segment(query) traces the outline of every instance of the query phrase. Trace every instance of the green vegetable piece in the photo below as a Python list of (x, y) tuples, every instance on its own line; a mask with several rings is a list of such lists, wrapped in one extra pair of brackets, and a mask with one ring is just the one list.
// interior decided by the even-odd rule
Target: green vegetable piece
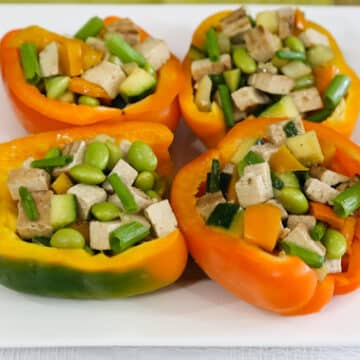
[(139, 171), (155, 171), (157, 167), (158, 163), (157, 157), (150, 146), (140, 141), (134, 141), (131, 145), (128, 152), (127, 157), (129, 164)]
[(220, 189), (222, 192), (225, 198), (227, 197), (228, 190), (232, 175), (231, 174), (222, 172), (223, 173), (220, 173), (219, 183)]
[(291, 172), (287, 172), (283, 173), (274, 173), (277, 177), (281, 179), (281, 180), (284, 184), (284, 187), (297, 188), (298, 188), (299, 190), (300, 186), (298, 178), (295, 173)]
[(347, 243), (345, 238), (339, 231), (332, 229), (328, 229), (325, 234), (325, 235), (323, 239), (323, 243), (325, 246), (327, 251), (326, 254), (327, 258), (332, 259), (338, 259), (342, 257), (345, 253), (347, 248)]
[(277, 50), (275, 54), (277, 58), (285, 60), (296, 60), (305, 61), (306, 59), (306, 55), (304, 52), (300, 52), (291, 50)]
[(116, 144), (111, 141), (108, 140), (104, 142), (107, 147), (109, 152), (109, 158), (107, 168), (109, 170), (111, 170), (122, 157), (122, 153), (120, 149)]
[(133, 195), (128, 188), (121, 179), (116, 173), (112, 173), (108, 178), (108, 180), (114, 191), (120, 200), (124, 208), (125, 212), (130, 213), (134, 213), (138, 211), (138, 206), (135, 200)]
[(230, 91), (230, 92), (234, 92), (235, 91), (240, 87), (241, 77), (241, 71), (238, 67), (237, 69), (228, 70), (223, 73), (223, 76), (226, 84)]
[(334, 55), (333, 51), (332, 50), (329, 46), (320, 45), (316, 45), (308, 50), (307, 53), (307, 58), (310, 64), (315, 67), (318, 66), (324, 65), (333, 59)]
[(206, 58), (206, 54), (199, 48), (197, 47), (193, 44), (191, 44), (188, 54), (189, 58), (192, 60), (197, 60), (201, 59)]
[(252, 165), (262, 163), (264, 162), (264, 160), (261, 155), (252, 151), (249, 151), (242, 160), (241, 159), (237, 165), (237, 169), (238, 173), (240, 176), (243, 174), (244, 168), (248, 165)]
[(213, 159), (212, 162), (211, 168), (211, 172), (207, 174), (206, 190), (208, 193), (212, 193), (216, 192), (220, 190), (220, 163), (218, 159)]
[(169, 189), (170, 184), (168, 178), (164, 176), (160, 176), (160, 178), (156, 173), (155, 176), (155, 182), (154, 189), (162, 199), (165, 195)]
[(150, 229), (139, 222), (134, 221), (129, 223), (122, 225), (110, 233), (110, 247), (115, 253), (119, 253), (127, 249), (136, 244), (145, 238), (150, 234)]
[(295, 90), (299, 90), (311, 87), (315, 84), (314, 76), (312, 75), (306, 75), (296, 79), (294, 89), (293, 87), (294, 92)]
[(148, 171), (144, 171), (144, 172), (139, 173), (135, 181), (135, 186), (140, 189), (144, 191), (150, 190), (153, 189), (153, 188), (155, 184), (155, 177), (153, 173)]
[(96, 98), (89, 96), (83, 95), (78, 98), (78, 104), (85, 105), (93, 107), (99, 106), (100, 105), (100, 101)]
[(332, 113), (334, 109), (330, 109), (326, 108), (324, 109), (323, 109), (310, 115), (306, 116), (306, 120), (318, 123), (320, 123), (327, 119)]
[(49, 168), (66, 166), (68, 164), (73, 160), (73, 156), (71, 155), (61, 155), (59, 156), (53, 157), (49, 157), (42, 159), (32, 161), (30, 165), (33, 168), (41, 168), (45, 169)]
[(117, 206), (112, 203), (106, 201), (104, 202), (97, 203), (92, 206), (91, 211), (92, 214), (97, 220), (102, 221), (110, 221), (116, 219), (120, 217), (120, 210)]
[(336, 196), (333, 200), (333, 209), (337, 215), (343, 218), (347, 217), (360, 208), (360, 182), (358, 182), (342, 192)]
[(287, 137), (292, 137), (298, 135), (298, 130), (294, 122), (292, 121), (288, 121), (283, 127), (283, 129)]
[(262, 117), (269, 117), (290, 118), (294, 118), (298, 116), (299, 112), (291, 96), (287, 95), (288, 96), (283, 96), (279, 101), (268, 107), (262, 112), (261, 112), (259, 116)]
[(229, 90), (227, 86), (225, 85), (219, 85), (218, 88), (219, 93), (223, 111), (224, 115), (225, 125), (229, 128), (233, 127), (235, 123), (233, 112), (233, 107), (231, 98)]
[(96, 16), (91, 18), (78, 30), (74, 37), (81, 40), (85, 41), (88, 37), (96, 37), (104, 27), (104, 23), (102, 19)]
[(46, 96), (51, 99), (57, 99), (64, 95), (68, 88), (70, 81), (70, 77), (64, 76), (54, 76), (56, 77), (46, 78), (45, 81)]
[(58, 194), (51, 196), (51, 200), (50, 219), (52, 227), (56, 229), (59, 228), (64, 227), (71, 224), (75, 222), (77, 217), (77, 205), (76, 198), (74, 194)]
[(119, 57), (118, 57), (114, 55), (110, 55), (108, 59), (108, 61), (116, 65), (120, 65), (118, 66), (122, 65), (122, 63)]
[(234, 63), (236, 67), (240, 69), (243, 73), (247, 74), (251, 74), (255, 72), (256, 72), (257, 66), (257, 65), (255, 61), (247, 52), (245, 48), (240, 47), (233, 49), (232, 58)]
[(146, 194), (152, 199), (159, 200), (157, 201), (161, 200), (161, 196), (155, 191), (153, 190), (150, 190), (146, 191)]
[(318, 221), (317, 221), (316, 225), (311, 229), (309, 233), (313, 240), (317, 241), (321, 241), (324, 237), (327, 230), (327, 227), (325, 223)]
[(281, 241), (281, 248), (289, 255), (296, 256), (300, 258), (309, 266), (313, 268), (320, 268), (323, 266), (325, 259), (324, 257), (317, 254), (301, 247), (293, 243), (285, 241)]
[(85, 184), (93, 185), (97, 185), (105, 181), (106, 180), (106, 176), (104, 174), (99, 168), (92, 165), (86, 164), (80, 164), (73, 167), (69, 170), (69, 175), (77, 182)]
[(293, 35), (289, 35), (285, 40), (285, 46), (289, 48), (291, 50), (296, 52), (305, 53), (305, 47), (303, 43), (300, 39)]
[(46, 153), (44, 157), (45, 159), (54, 158), (58, 157), (62, 155), (62, 152), (60, 148), (58, 147), (53, 147), (55, 148), (50, 148)]
[(309, 205), (307, 199), (301, 190), (296, 188), (289, 188), (285, 187), (278, 192), (277, 196), (280, 201), (287, 211), (293, 214), (304, 214), (308, 211)]
[(39, 213), (35, 202), (31, 193), (26, 187), (20, 185), (19, 190), (20, 202), (26, 216), (30, 221), (37, 221), (39, 218)]
[(339, 74), (334, 77), (324, 93), (324, 99), (325, 107), (327, 108), (334, 109), (340, 102), (347, 92), (351, 84), (351, 80), (350, 79), (347, 75)]
[(217, 36), (217, 40), (219, 48), (220, 54), (223, 54), (230, 53), (231, 49), (231, 43), (230, 39), (225, 33), (221, 32), (217, 32), (216, 34)]
[(32, 237), (32, 242), (35, 244), (43, 246), (50, 247), (50, 238), (41, 236), (37, 236), (33, 238)]
[(73, 249), (84, 248), (85, 244), (85, 240), (82, 234), (78, 231), (74, 229), (70, 228), (65, 228), (57, 231), (52, 235), (50, 242), (51, 247), (67, 249)]
[(214, 62), (219, 61), (220, 53), (220, 52), (217, 35), (215, 28), (211, 28), (207, 31), (206, 36), (206, 46), (207, 52), (211, 61)]
[(234, 217), (239, 210), (240, 209), (239, 205), (230, 203), (219, 203), (215, 208), (207, 220), (206, 224), (208, 225), (226, 228), (227, 230), (230, 227)]
[(216, 84), (214, 85), (219, 86), (220, 84), (224, 84), (225, 82), (223, 74), (210, 74), (209, 76), (213, 84)]
[(20, 59), (24, 75), (26, 81), (36, 86), (40, 81), (42, 76), (38, 58), (37, 49), (35, 44), (31, 43), (23, 43), (20, 47)]
[(280, 190), (284, 187), (284, 183), (281, 179), (281, 178), (276, 175), (276, 173), (272, 172), (271, 171), (271, 175), (272, 185), (274, 189)]
[(86, 147), (84, 159), (85, 164), (87, 164), (96, 167), (101, 170), (105, 170), (107, 167), (109, 162), (109, 158), (110, 156), (108, 146), (104, 143), (99, 141), (96, 141), (89, 143)]

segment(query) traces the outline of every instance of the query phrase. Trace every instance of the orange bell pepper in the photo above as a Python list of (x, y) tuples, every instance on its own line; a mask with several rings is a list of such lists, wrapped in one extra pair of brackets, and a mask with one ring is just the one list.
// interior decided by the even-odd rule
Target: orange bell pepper
[[(18, 114), (19, 119), (27, 130), (31, 132), (38, 132), (61, 129), (71, 126), (83, 126), (102, 122), (115, 123), (122, 121), (132, 121), (139, 119), (146, 121), (161, 123), (174, 130), (178, 122), (180, 113), (179, 106), (176, 98), (184, 82), (181, 65), (174, 55), (162, 66), (158, 73), (158, 80), (156, 91), (142, 100), (129, 105), (125, 109), (120, 109), (102, 106), (96, 107), (65, 103), (47, 98), (35, 87), (27, 83), (23, 75), (18, 49), (12, 43), (21, 30), (14, 30), (6, 34), (2, 39), (0, 45), (0, 61), (3, 79), (13, 105)], [(87, 53), (83, 57), (83, 67), (86, 68), (96, 60), (93, 53)], [(51, 36), (38, 41), (48, 43), (54, 40)], [(146, 38), (148, 35), (144, 30), (140, 30), (142, 39)], [(111, 17), (112, 21), (117, 18)], [(108, 23), (107, 18), (104, 23)], [(35, 40), (31, 36), (31, 41)]]
[(282, 172), (302, 171), (306, 171), (307, 169), (304, 165), (303, 166), (284, 144), (282, 145), (275, 154), (272, 155), (270, 160), (270, 164), (273, 170), (277, 172), (284, 173)]
[[(356, 74), (347, 64), (333, 36), (323, 27), (313, 22), (306, 20), (301, 12), (297, 10), (296, 20), (297, 32), (312, 28), (327, 36), (334, 54), (334, 59), (324, 68), (315, 70), (316, 83), (320, 88), (321, 92), (327, 86), (335, 73), (338, 72), (348, 75), (351, 79), (352, 83), (347, 93), (345, 110), (335, 118), (326, 119), (323, 124), (332, 128), (344, 135), (349, 136), (354, 128), (360, 109), (360, 103), (358, 99), (360, 95), (360, 79)], [(223, 112), (219, 106), (213, 106), (210, 112), (203, 112), (199, 111), (194, 101), (193, 89), (191, 71), (191, 60), (187, 54), (183, 62), (183, 67), (185, 75), (185, 84), (182, 91), (179, 96), (180, 107), (185, 120), (194, 133), (198, 136), (207, 147), (215, 146), (225, 135), (227, 131), (224, 120)], [(205, 40), (205, 34), (210, 27), (218, 27), (221, 19), (230, 13), (230, 11), (222, 11), (210, 16), (201, 22), (193, 34), (192, 43), (196, 46), (202, 48)]]
[[(206, 152), (182, 168), (174, 180), (171, 197), (173, 207), (188, 244), (192, 256), (202, 269), (214, 280), (235, 295), (244, 300), (259, 307), (281, 314), (301, 314), (319, 311), (332, 297), (334, 293), (346, 293), (360, 286), (360, 225), (357, 226), (351, 247), (351, 252), (348, 256), (349, 262), (347, 269), (343, 273), (326, 276), (324, 281), (319, 281), (316, 272), (308, 266), (299, 258), (292, 256), (273, 255), (250, 243), (245, 239), (223, 232), (217, 231), (206, 225), (196, 208), (196, 196), (199, 187), (205, 180), (213, 159), (218, 158), (222, 164), (227, 163), (237, 148), (239, 140), (265, 134), (266, 127), (279, 119), (248, 119), (232, 128), (225, 138), (219, 143), (217, 147)], [(320, 139), (334, 144), (342, 159), (350, 159), (360, 165), (360, 148), (330, 128), (318, 124), (304, 121), (306, 130), (315, 130)], [(344, 174), (353, 175), (357, 170), (348, 168), (344, 169)], [(335, 155), (332, 161), (338, 161)], [(263, 227), (263, 222), (259, 222), (259, 226)]]

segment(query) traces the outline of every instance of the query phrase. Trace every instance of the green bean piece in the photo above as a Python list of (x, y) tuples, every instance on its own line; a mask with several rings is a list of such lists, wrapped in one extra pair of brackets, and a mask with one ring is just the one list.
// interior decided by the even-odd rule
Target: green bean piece
[(309, 231), (311, 238), (316, 241), (321, 241), (324, 237), (327, 230), (327, 227), (325, 223), (318, 221), (317, 221), (315, 226)]
[(96, 16), (91, 18), (78, 30), (74, 37), (81, 40), (85, 41), (88, 37), (96, 37), (104, 27), (104, 23), (102, 19)]
[(105, 42), (106, 46), (111, 53), (119, 57), (123, 63), (136, 62), (140, 67), (144, 67), (146, 65), (147, 61), (143, 55), (128, 44), (120, 35), (114, 34), (109, 34), (105, 36)]
[(70, 81), (70, 77), (66, 76), (54, 76), (56, 77), (46, 78), (45, 81), (46, 96), (51, 99), (57, 99), (64, 95), (68, 88)]
[(26, 216), (30, 221), (36, 221), (38, 220), (40, 215), (39, 214), (36, 204), (31, 193), (26, 187), (22, 186), (19, 187), (20, 202)]
[(139, 173), (135, 181), (135, 186), (140, 189), (144, 191), (150, 190), (153, 189), (155, 182), (155, 178), (153, 173), (148, 171), (144, 171), (140, 173)]
[(155, 154), (150, 146), (140, 141), (134, 141), (131, 145), (128, 152), (127, 157), (128, 163), (132, 166), (139, 171), (155, 171), (157, 167), (158, 162), (157, 158)]
[(96, 107), (100, 105), (100, 103), (99, 99), (89, 96), (83, 95), (78, 98), (78, 104), (85, 105), (93, 107)]
[(31, 167), (34, 168), (41, 168), (45, 169), (49, 168), (66, 166), (68, 164), (73, 160), (73, 156), (71, 155), (60, 155), (60, 156), (44, 158), (44, 159), (35, 160), (31, 162)]
[(313, 122), (320, 123), (327, 119), (332, 113), (334, 109), (330, 109), (326, 108), (319, 111), (305, 117), (306, 119), (307, 120)]
[(138, 211), (138, 206), (135, 200), (133, 195), (128, 188), (121, 179), (116, 173), (112, 173), (108, 178), (108, 180), (114, 191), (120, 200), (124, 208), (125, 212), (130, 213), (134, 213)]
[(337, 215), (343, 218), (347, 217), (360, 208), (360, 182), (357, 182), (356, 184), (350, 187), (339, 194), (333, 199), (333, 209)]
[(133, 221), (122, 225), (110, 233), (110, 247), (115, 253), (119, 253), (127, 249), (136, 244), (145, 238), (150, 234), (150, 229), (137, 221)]
[(297, 245), (293, 243), (285, 241), (281, 241), (281, 248), (289, 255), (296, 256), (303, 260), (307, 265), (313, 268), (320, 268), (323, 266), (325, 259), (324, 257), (316, 253), (312, 252)]
[(211, 28), (207, 31), (206, 36), (206, 49), (210, 59), (213, 62), (219, 61), (220, 56), (220, 52), (216, 30), (213, 28)]
[(283, 129), (287, 137), (293, 137), (297, 135), (298, 135), (298, 130), (294, 122), (292, 121), (288, 121), (283, 127)]
[(104, 142), (107, 147), (109, 151), (109, 158), (107, 168), (109, 170), (111, 170), (122, 157), (122, 153), (119, 147), (113, 142), (109, 140), (108, 140)]
[(303, 43), (300, 39), (293, 35), (289, 35), (285, 40), (285, 46), (289, 48), (291, 50), (297, 52), (305, 53), (305, 47)]
[(84, 248), (85, 244), (85, 240), (82, 234), (78, 231), (74, 229), (70, 228), (64, 228), (56, 231), (52, 236), (50, 242), (51, 247), (67, 249), (71, 249)]
[(36, 45), (32, 43), (23, 43), (20, 47), (20, 59), (24, 75), (26, 81), (36, 86), (40, 81), (42, 76), (38, 58), (38, 55)]
[(272, 187), (278, 190), (280, 190), (284, 187), (284, 183), (281, 179), (281, 178), (277, 176), (274, 172), (271, 172)]
[(99, 168), (92, 165), (86, 164), (80, 164), (73, 167), (69, 170), (69, 174), (73, 180), (77, 181), (75, 182), (91, 185), (97, 185), (105, 181), (106, 180), (106, 176), (104, 174)]
[(289, 50), (277, 50), (275, 54), (277, 58), (285, 60), (296, 60), (305, 61), (306, 59), (306, 54), (302, 52), (295, 51)]
[(50, 238), (42, 236), (36, 236), (30, 240), (32, 240), (32, 243), (43, 246), (50, 247)]
[(257, 66), (257, 65), (254, 59), (247, 53), (246, 49), (242, 47), (238, 47), (233, 50), (232, 57), (233, 61), (237, 68), (239, 68), (243, 73), (250, 74), (256, 72)]
[(104, 170), (107, 168), (109, 160), (110, 154), (109, 155), (109, 150), (105, 143), (99, 141), (95, 141), (90, 143), (86, 146), (86, 148), (84, 158), (84, 163), (99, 168), (100, 170)]
[(53, 147), (55, 148), (50, 148), (46, 153), (44, 157), (45, 159), (54, 158), (61, 156), (62, 156), (62, 150), (58, 147)]
[(92, 206), (91, 211), (92, 214), (97, 220), (102, 221), (110, 221), (116, 219), (120, 217), (120, 210), (117, 206), (110, 202), (103, 202), (97, 203)]
[(332, 229), (328, 229), (325, 234), (325, 235), (323, 239), (323, 243), (325, 246), (327, 251), (326, 254), (327, 258), (332, 259), (338, 259), (342, 257), (345, 253), (347, 248), (347, 243), (345, 238), (339, 231)]
[(311, 87), (315, 84), (314, 76), (312, 75), (305, 75), (295, 80), (295, 85), (293, 89), (294, 90), (299, 90)]
[(211, 168), (211, 172), (207, 174), (206, 190), (208, 193), (212, 193), (216, 192), (220, 190), (220, 163), (218, 159), (213, 159), (212, 162)]
[(332, 109), (334, 109), (345, 95), (351, 84), (351, 82), (350, 78), (346, 75), (343, 74), (339, 74), (334, 77), (324, 93), (324, 99), (325, 107)]
[(308, 200), (300, 189), (284, 187), (283, 189), (278, 192), (277, 196), (280, 201), (287, 211), (293, 214), (304, 214), (308, 211), (309, 205)]
[(228, 128), (229, 128), (233, 127), (235, 123), (233, 111), (233, 107), (229, 89), (226, 85), (222, 84), (218, 86), (218, 89), (223, 110), (225, 123)]

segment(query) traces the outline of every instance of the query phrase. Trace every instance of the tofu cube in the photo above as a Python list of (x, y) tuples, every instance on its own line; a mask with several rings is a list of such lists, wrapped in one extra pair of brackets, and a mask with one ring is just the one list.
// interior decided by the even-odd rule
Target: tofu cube
[(231, 38), (237, 37), (243, 34), (251, 28), (251, 24), (247, 15), (246, 11), (242, 6), (240, 8), (232, 12), (228, 15), (222, 19), (220, 21), (222, 32), (227, 36)]
[(163, 65), (167, 62), (171, 55), (168, 47), (165, 41), (158, 39), (153, 38), (149, 37), (141, 43), (135, 46), (136, 50), (143, 54), (146, 59), (152, 66), (156, 71), (160, 69), (162, 65)]
[(287, 222), (287, 227), (291, 229), (291, 230), (295, 228), (298, 224), (304, 224), (307, 230), (310, 231), (316, 224), (316, 219), (314, 216), (310, 215), (289, 215)]
[[(154, 200), (152, 199), (148, 196), (142, 191), (141, 190), (134, 187), (129, 187), (130, 192), (131, 192), (134, 197), (134, 199), (138, 206), (138, 212), (142, 211), (144, 209), (154, 203)], [(108, 196), (108, 201), (119, 207), (121, 210), (125, 210), (119, 198), (116, 194), (115, 194)]]
[(104, 41), (102, 39), (95, 37), (89, 37), (86, 39), (86, 43), (91, 46), (95, 49), (105, 54), (107, 54), (109, 53)]
[(236, 106), (240, 111), (244, 111), (250, 109), (252, 109), (257, 106), (268, 103), (270, 101), (269, 97), (254, 88), (250, 86), (246, 86), (239, 89), (232, 93), (231, 96)]
[(51, 199), (52, 191), (40, 191), (38, 192), (32, 192), (32, 195), (39, 213), (39, 219), (36, 221), (32, 221), (28, 219), (20, 202), (18, 204), (18, 215), (16, 227), (16, 230), (20, 237), (24, 239), (30, 239), (36, 236), (43, 236), (48, 237), (52, 235), (53, 230), (51, 225), (50, 216)]
[(158, 237), (163, 237), (167, 235), (173, 231), (177, 228), (177, 220), (173, 212), (168, 200), (163, 200), (149, 206), (145, 210), (145, 215), (149, 220), (153, 227), (155, 232)]
[(267, 162), (269, 161), (272, 155), (278, 151), (278, 147), (270, 143), (264, 143), (266, 144), (257, 145), (253, 145), (250, 149), (250, 151), (252, 151), (258, 154), (259, 155)]
[(231, 69), (232, 64), (230, 54), (222, 54), (218, 62), (213, 62), (209, 59), (202, 59), (196, 60), (191, 63), (191, 71), (193, 79), (196, 81), (200, 80), (204, 76), (211, 74), (216, 74), (221, 73), (227, 70)]
[(78, 184), (72, 187), (66, 192), (75, 195), (77, 200), (79, 213), (81, 220), (87, 220), (92, 206), (97, 203), (105, 201), (107, 196), (105, 190), (97, 186), (91, 185), (82, 184)]
[(315, 177), (321, 181), (329, 185), (330, 186), (334, 186), (340, 183), (343, 183), (349, 181), (350, 179), (349, 177), (336, 172), (325, 168), (321, 166), (313, 166), (310, 170), (310, 172), (311, 176)]
[(110, 233), (116, 229), (123, 224), (121, 221), (105, 222), (94, 221), (90, 221), (89, 227), (90, 245), (91, 248), (97, 250), (111, 250), (110, 243)]
[(32, 168), (27, 168), (23, 167), (21, 168), (13, 169), (9, 171), (7, 182), (9, 191), (11, 196), (13, 200), (19, 200), (19, 188), (22, 186), (26, 187), (30, 192), (34, 192), (43, 191), (49, 190), (50, 182), (50, 175), (46, 171), (42, 169)]
[(209, 216), (213, 211), (218, 204), (226, 202), (226, 201), (221, 191), (217, 191), (219, 192), (211, 193), (207, 193), (199, 198), (197, 201), (196, 206), (197, 210), (203, 218), (205, 220), (207, 220)]
[(326, 259), (324, 266), (327, 268), (329, 274), (330, 273), (341, 273), (342, 271), (342, 267), (341, 258), (337, 259)]
[(310, 178), (306, 181), (305, 186), (305, 192), (308, 198), (312, 199), (311, 200), (325, 204), (325, 203), (332, 204), (332, 200), (339, 194), (339, 191), (338, 191), (327, 184), (317, 179), (313, 178)]
[(299, 38), (304, 44), (307, 48), (312, 47), (316, 45), (322, 45), (329, 46), (329, 40), (326, 35), (325, 35), (314, 29), (310, 28), (308, 28), (299, 35)]
[(118, 93), (120, 84), (125, 80), (126, 76), (119, 65), (114, 64), (108, 61), (104, 61), (99, 64), (89, 69), (83, 73), (82, 78), (103, 88), (106, 92), (112, 99), (116, 97)]
[[(110, 175), (114, 173), (117, 174), (126, 185), (131, 186), (134, 182), (138, 174), (137, 170), (128, 164), (127, 162), (122, 159), (120, 159), (116, 164), (110, 173)], [(106, 191), (112, 191), (112, 188), (108, 180), (106, 180), (103, 185)]]
[(292, 78), (285, 75), (281, 75), (273, 74), (266, 72), (256, 73), (250, 76), (248, 80), (248, 84), (259, 90), (263, 91), (267, 93), (278, 95), (285, 95), (290, 93), (295, 84), (295, 80)]
[(280, 39), (284, 39), (288, 36), (292, 34), (295, 22), (295, 11), (293, 8), (287, 7), (286, 8), (282, 8), (277, 11), (279, 21), (278, 32)]
[(124, 139), (120, 141), (119, 146), (120, 149), (124, 158), (126, 158), (128, 152), (131, 146), (132, 142), (131, 142), (128, 140)]
[(274, 123), (268, 126), (266, 130), (266, 136), (269, 140), (270, 141), (277, 146), (279, 146), (285, 143), (287, 139), (287, 138), (286, 134), (284, 130), (284, 126), (289, 122), (291, 121), (294, 123), (299, 135), (305, 134), (305, 130), (302, 122), (301, 119), (296, 118), (296, 119), (287, 120), (282, 122)]
[(266, 202), (267, 203), (271, 204), (279, 208), (281, 213), (281, 219), (283, 220), (287, 218), (288, 216), (288, 214), (286, 210), (283, 206), (278, 200), (274, 199), (271, 199)]
[(59, 57), (59, 47), (58, 43), (54, 42), (50, 42), (39, 54), (39, 63), (41, 71), (42, 76), (44, 77), (48, 77), (58, 75), (60, 74)]
[(317, 88), (313, 87), (312, 88), (304, 89), (292, 92), (290, 95), (294, 101), (295, 104), (298, 110), (302, 113), (321, 109), (323, 108), (323, 102), (319, 92)]

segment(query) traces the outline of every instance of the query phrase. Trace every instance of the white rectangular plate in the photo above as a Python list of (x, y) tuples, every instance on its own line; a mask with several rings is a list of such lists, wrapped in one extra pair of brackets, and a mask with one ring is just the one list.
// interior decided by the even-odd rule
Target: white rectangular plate
[[(360, 290), (346, 296), (337, 297), (319, 314), (302, 317), (281, 317), (258, 309), (242, 302), (203, 276), (192, 266), (177, 284), (153, 294), (126, 299), (99, 301), (80, 301), (44, 298), (20, 294), (0, 287), (0, 347), (27, 346), (99, 346), (104, 345), (157, 346), (322, 346), (359, 345), (360, 333)], [(176, 55), (182, 58), (190, 42), (192, 31), (203, 18), (215, 11), (231, 7), (221, 5), (191, 6), (182, 5), (162, 6), (66, 5), (0, 5), (0, 35), (11, 29), (32, 24), (39, 24), (59, 32), (72, 33), (92, 15), (118, 15), (131, 17), (154, 35), (166, 39)], [(359, 31), (360, 7), (304, 7), (308, 17), (326, 26), (336, 37), (348, 61), (358, 74), (360, 71), (360, 48), (358, 43)], [(177, 132), (177, 138), (173, 149), (178, 166), (197, 155), (202, 147), (182, 123)], [(0, 83), (1, 142), (25, 134), (10, 107), (3, 88)], [(354, 140), (360, 141), (360, 127), (358, 126), (353, 135)], [(257, 11), (265, 6), (250, 6), (251, 10)]]

